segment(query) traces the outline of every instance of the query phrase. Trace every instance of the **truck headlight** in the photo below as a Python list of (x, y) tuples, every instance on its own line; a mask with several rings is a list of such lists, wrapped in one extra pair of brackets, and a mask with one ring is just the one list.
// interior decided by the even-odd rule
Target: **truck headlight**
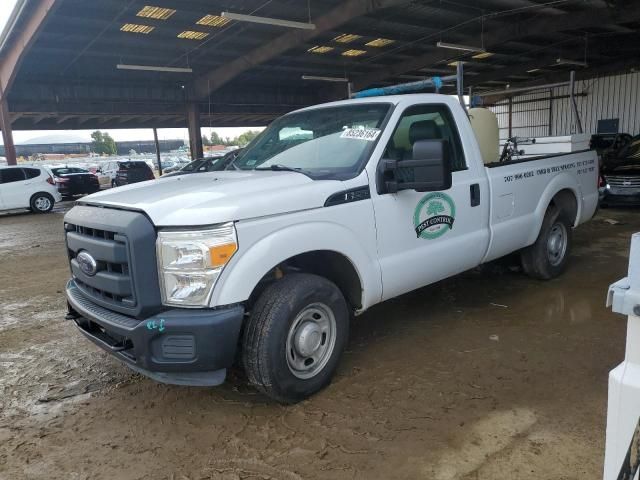
[(171, 306), (194, 307), (207, 307), (214, 287), (224, 267), (230, 260), (237, 250), (237, 236), (233, 224), (229, 223), (213, 229), (193, 231), (159, 231), (157, 245), (158, 266), (163, 305)]

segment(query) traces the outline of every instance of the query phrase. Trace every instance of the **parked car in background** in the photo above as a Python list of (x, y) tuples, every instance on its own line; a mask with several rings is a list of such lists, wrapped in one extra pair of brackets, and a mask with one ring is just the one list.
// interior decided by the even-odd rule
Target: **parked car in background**
[(50, 169), (52, 176), (60, 194), (64, 197), (72, 197), (78, 195), (89, 194), (94, 193), (100, 190), (100, 185), (98, 177), (94, 174), (84, 169), (76, 167), (55, 167)]
[(121, 186), (155, 179), (155, 176), (150, 166), (144, 161), (124, 161), (119, 163), (119, 168), (116, 175), (115, 182), (115, 186)]
[(600, 204), (602, 207), (617, 206), (640, 206), (640, 162), (631, 162), (631, 163), (620, 165), (603, 170), (601, 178), (600, 193)]
[(603, 207), (619, 205), (640, 206), (640, 135), (633, 137), (627, 134), (618, 135), (610, 147), (601, 153), (601, 164), (600, 203)]
[(163, 174), (167, 173), (171, 173), (180, 169), (181, 167), (177, 162), (170, 160), (163, 160), (161, 163), (162, 166), (162, 170)]
[(49, 213), (53, 208), (55, 203), (61, 201), (62, 197), (56, 186), (52, 176), (44, 167), (0, 167), (0, 210), (28, 209), (36, 213)]
[(108, 182), (101, 177), (108, 177), (110, 186), (115, 186), (115, 181), (116, 177), (119, 167), (120, 162), (116, 161), (110, 161), (105, 163), (99, 168), (98, 172), (100, 176), (100, 182), (102, 186)]
[(178, 170), (162, 175), (162, 178), (182, 175), (196, 173), (200, 173), (225, 170), (237, 157), (241, 149), (238, 149), (227, 153), (223, 156), (214, 157), (210, 157), (194, 160)]

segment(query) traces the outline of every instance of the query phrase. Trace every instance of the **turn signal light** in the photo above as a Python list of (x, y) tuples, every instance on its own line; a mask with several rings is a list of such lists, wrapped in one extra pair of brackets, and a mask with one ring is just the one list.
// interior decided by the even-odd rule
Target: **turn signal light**
[(209, 249), (210, 253), (210, 259), (212, 267), (220, 267), (225, 265), (231, 258), (237, 250), (237, 245), (234, 243), (231, 243), (212, 247)]

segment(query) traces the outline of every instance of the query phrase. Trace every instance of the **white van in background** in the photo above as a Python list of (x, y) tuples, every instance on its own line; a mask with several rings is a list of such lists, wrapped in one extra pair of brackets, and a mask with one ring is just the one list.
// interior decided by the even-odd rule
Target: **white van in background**
[(62, 198), (49, 172), (42, 167), (36, 166), (12, 166), (8, 167), (0, 167), (0, 211), (18, 209), (29, 209), (35, 213), (47, 213), (52, 210), (56, 202), (60, 202)]

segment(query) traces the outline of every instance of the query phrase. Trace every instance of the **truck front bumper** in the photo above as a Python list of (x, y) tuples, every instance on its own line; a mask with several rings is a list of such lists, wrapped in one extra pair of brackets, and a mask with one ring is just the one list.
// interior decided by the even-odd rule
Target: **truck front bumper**
[(617, 189), (600, 189), (600, 204), (604, 206), (640, 206), (640, 190), (632, 189), (619, 188)]
[(140, 320), (111, 311), (95, 304), (80, 291), (74, 280), (70, 280), (66, 287), (69, 312), (68, 318), (73, 319), (80, 331), (94, 343), (113, 355), (134, 370), (162, 383), (198, 386), (218, 385), (224, 382), (226, 371), (234, 362), (244, 311), (243, 306), (235, 306), (222, 309), (174, 309)]

